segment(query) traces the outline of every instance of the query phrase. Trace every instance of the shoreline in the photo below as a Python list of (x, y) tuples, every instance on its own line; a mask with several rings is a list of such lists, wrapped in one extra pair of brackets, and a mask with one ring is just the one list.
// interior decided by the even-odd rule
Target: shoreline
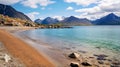
[[(23, 62), (26, 66), (27, 67), (37, 67), (41, 66), (50, 67), (55, 67), (55, 65), (49, 60), (45, 57), (39, 52), (35, 49), (20, 39), (16, 37), (9, 33), (11, 32), (15, 32), (16, 30), (20, 30), (20, 29), (15, 29), (14, 27), (10, 27), (14, 30), (10, 30), (9, 26), (8, 29), (6, 29), (2, 27), (1, 29), (0, 27), (0, 43), (1, 41), (4, 45), (6, 49), (7, 49), (10, 54), (17, 58), (19, 58), (19, 60)], [(26, 28), (28, 29), (23, 28), (20, 27), (22, 31), (22, 29), (24, 30), (28, 30), (33, 29), (35, 28)]]
[[(56, 67), (69, 67), (70, 65), (70, 63), (74, 62), (78, 64), (79, 64), (80, 67), (84, 65), (81, 64), (84, 62), (90, 63), (92, 66), (92, 67), (96, 66), (103, 67), (101, 66), (109, 67), (113, 64), (114, 66), (114, 63), (118, 63), (119, 65), (119, 61), (118, 60), (114, 60), (110, 59), (110, 56), (106, 54), (97, 52), (97, 53), (93, 51), (91, 54), (91, 52), (87, 52), (83, 50), (84, 51), (78, 51), (70, 50), (70, 48), (63, 48), (62, 50), (54, 47), (49, 44), (45, 43), (41, 41), (37, 42), (39, 41), (30, 38), (26, 36), (24, 35), (26, 34), (20, 34), (20, 33), (25, 31), (28, 30), (37, 29), (35, 28), (29, 28), (25, 29), (20, 27), (16, 29), (14, 27), (10, 27), (14, 29), (8, 30), (11, 28), (8, 28), (4, 30), (4, 28), (2, 29), (6, 32), (12, 33), (10, 34), (16, 37), (22, 41), (23, 42), (27, 43), (27, 46), (28, 44), (31, 48), (32, 46), (32, 49), (35, 49), (35, 54), (36, 52), (39, 53), (49, 61), (52, 63), (54, 63), (53, 65)], [(76, 54), (80, 55), (79, 59), (74, 59), (69, 57), (69, 55), (72, 53), (78, 53)], [(101, 49), (102, 48), (96, 47), (97, 49)], [(52, 66), (46, 66), (49, 67), (54, 67)], [(31, 67), (31, 66), (32, 65), (28, 66)], [(81, 49), (83, 48), (82, 46)], [(36, 67), (38, 66), (33, 66)], [(90, 51), (92, 51), (91, 49)], [(36, 57), (35, 55), (34, 57)]]
[[(70, 60), (67, 60), (68, 58), (65, 57), (63, 54), (63, 53), (60, 52), (58, 49), (53, 48), (52, 46), (49, 45), (49, 44), (44, 43), (42, 41), (37, 42), (36, 40), (32, 39), (24, 35), (24, 34), (21, 34), (21, 32), (24, 32), (25, 30), (24, 31), (15, 32), (15, 33), (13, 33), (17, 37), (24, 41), (24, 42), (28, 43), (31, 46), (37, 50), (39, 52), (49, 60), (54, 63), (55, 67), (68, 67), (69, 66)], [(67, 60), (67, 61), (66, 60)]]
[[(104, 50), (98, 47), (94, 47), (98, 50), (96, 51), (91, 48), (92, 47), (94, 46), (86, 46), (88, 47), (93, 50), (87, 51), (82, 50), (78, 51), (70, 50), (70, 48), (64, 48), (59, 50), (59, 49), (57, 46), (56, 48), (54, 47), (55, 45), (53, 46), (48, 43), (41, 42), (39, 39), (38, 41), (35, 39), (33, 39), (28, 36), (24, 34), (18, 34), (18, 36), (23, 36), (19, 38), (22, 39), (27, 38), (23, 41), (30, 43), (31, 47), (32, 46), (39, 51), (42, 51), (44, 53), (53, 60), (55, 60), (55, 62), (58, 62), (58, 66), (56, 67), (69, 67), (70, 63), (73, 62), (77, 62), (78, 64), (78, 61), (81, 67), (82, 65), (81, 66), (82, 60), (81, 62), (82, 58), (84, 62), (85, 61), (92, 63), (93, 66), (97, 66), (102, 67), (102, 66), (109, 67), (113, 64), (111, 63), (117, 62), (119, 65), (119, 61), (114, 59), (111, 59), (111, 53), (109, 53), (109, 55), (106, 53), (104, 53)], [(68, 57), (69, 55), (69, 54), (76, 52), (82, 56), (80, 58), (81, 60), (72, 59)], [(79, 49), (83, 49), (86, 47), (82, 47)], [(102, 55), (102, 60), (99, 60), (99, 57), (100, 59)], [(104, 58), (103, 57), (103, 56), (108, 56)], [(64, 66), (59, 66), (59, 65), (63, 65)], [(42, 47), (43, 49), (43, 50), (41, 49)], [(85, 50), (87, 50), (86, 48)], [(102, 51), (99, 51), (100, 50)], [(102, 63), (104, 64), (101, 64)]]

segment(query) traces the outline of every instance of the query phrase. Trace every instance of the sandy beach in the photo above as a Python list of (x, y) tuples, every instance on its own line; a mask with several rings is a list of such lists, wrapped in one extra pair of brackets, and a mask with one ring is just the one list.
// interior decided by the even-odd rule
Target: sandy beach
[[(18, 38), (10, 34), (8, 31), (9, 30), (14, 32), (14, 29), (17, 30), (16, 28), (13, 28), (13, 30), (11, 30), (8, 28), (3, 27), (1, 28), (0, 29), (0, 42), (2, 42), (9, 53), (14, 57), (20, 59), (18, 60), (25, 64), (26, 67), (54, 67), (54, 64), (49, 60), (45, 57), (32, 47), (30, 46), (29, 45)], [(21, 30), (24, 29), (24, 30), (27, 29), (25, 30), (30, 29), (32, 28), (28, 28), (24, 27), (25, 28), (21, 28)]]

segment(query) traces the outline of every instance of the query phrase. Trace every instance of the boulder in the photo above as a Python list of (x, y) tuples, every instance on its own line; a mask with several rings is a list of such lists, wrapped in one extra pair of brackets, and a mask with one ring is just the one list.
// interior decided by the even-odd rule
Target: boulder
[(74, 58), (75, 59), (80, 57), (81, 56), (77, 53), (72, 53), (67, 57)]
[(98, 55), (93, 55), (96, 56), (97, 56), (97, 60), (106, 60), (106, 56), (107, 57), (109, 56), (102, 54)]
[(84, 66), (92, 66), (92, 64), (87, 62), (82, 62), (81, 64)]
[(120, 67), (120, 62), (115, 61), (111, 63), (114, 65), (119, 65)]
[(104, 64), (104, 62), (102, 61), (98, 61), (99, 64)]
[(6, 53), (4, 57), (5, 62), (9, 62), (11, 59), (12, 58), (8, 55)]
[(79, 63), (75, 62), (71, 62), (70, 65), (70, 67), (79, 67)]

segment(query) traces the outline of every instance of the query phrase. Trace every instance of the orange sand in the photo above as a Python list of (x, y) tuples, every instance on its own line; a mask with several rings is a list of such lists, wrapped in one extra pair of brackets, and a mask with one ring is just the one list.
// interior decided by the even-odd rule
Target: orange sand
[(0, 29), (0, 42), (2, 42), (10, 53), (15, 57), (20, 59), (20, 61), (22, 61), (26, 66), (27, 67), (55, 67), (50, 61), (43, 56), (37, 51), (32, 47), (27, 44), (21, 40), (8, 33), (7, 31), (3, 30)]

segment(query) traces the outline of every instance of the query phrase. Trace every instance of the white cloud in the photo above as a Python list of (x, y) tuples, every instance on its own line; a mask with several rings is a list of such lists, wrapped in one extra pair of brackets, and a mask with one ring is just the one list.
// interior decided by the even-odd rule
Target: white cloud
[(35, 1), (31, 0), (26, 0), (22, 1), (22, 3), (25, 7), (26, 6), (33, 8), (37, 8), (38, 6), (39, 5), (44, 7), (50, 4), (56, 3), (54, 2), (56, 1), (46, 0), (33, 0)]
[(73, 7), (70, 6), (65, 9), (67, 10), (73, 10)]
[(88, 1), (84, 0), (64, 0), (65, 2), (70, 3), (76, 3), (78, 5), (87, 6), (94, 3), (96, 3), (100, 0), (86, 0)]
[(0, 0), (1, 5), (2, 4), (9, 5), (17, 3), (23, 0)]
[(81, 17), (86, 17), (90, 19), (94, 19), (99, 18), (106, 15), (110, 13), (114, 13), (118, 15), (120, 15), (120, 10), (118, 6), (120, 6), (120, 0), (115, 0), (117, 1), (111, 0), (100, 0), (97, 4), (96, 6), (88, 8), (84, 8), (76, 10), (75, 11), (75, 12), (79, 12), (82, 14), (78, 16)]
[(33, 12), (26, 14), (26, 15), (34, 21), (35, 20), (37, 15), (39, 15), (39, 12)]
[(55, 18), (59, 20), (63, 20), (65, 18), (61, 16), (54, 16), (51, 18)]

